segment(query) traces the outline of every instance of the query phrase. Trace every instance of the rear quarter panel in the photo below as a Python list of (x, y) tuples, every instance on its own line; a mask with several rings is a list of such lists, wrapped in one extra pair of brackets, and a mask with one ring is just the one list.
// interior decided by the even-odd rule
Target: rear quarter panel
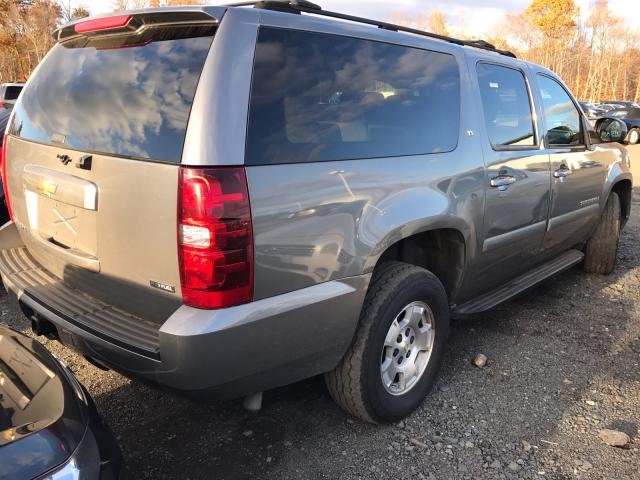
[(461, 232), (466, 241), (468, 257), (473, 257), (477, 248), (476, 227), (482, 220), (484, 199), (483, 184), (484, 172), (478, 150), (474, 154), (464, 155), (465, 147), (460, 146), (457, 151), (447, 154), (288, 165), (248, 167), (248, 179), (252, 206), (255, 252), (255, 298), (260, 299), (327, 281), (371, 272), (384, 251), (395, 242), (417, 233), (438, 228), (453, 228)]

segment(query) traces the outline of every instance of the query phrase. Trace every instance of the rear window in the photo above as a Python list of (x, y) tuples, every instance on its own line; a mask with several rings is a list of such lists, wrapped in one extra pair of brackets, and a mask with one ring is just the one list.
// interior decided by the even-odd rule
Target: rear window
[(453, 55), (389, 44), (326, 34), (262, 27), (259, 33), (253, 76), (245, 163), (251, 165), (339, 160), (424, 154), (455, 150), (459, 133), (460, 99), (460, 81), (457, 63)]
[(162, 161), (180, 162), (187, 123), (197, 84), (213, 37), (210, 31), (206, 36), (147, 41), (139, 45), (100, 42), (97, 46), (86, 46), (71, 42), (56, 45), (39, 67), (17, 105), (11, 133), (26, 139), (44, 143), (56, 143), (80, 150)]
[(7, 86), (5, 91), (4, 98), (6, 100), (16, 100), (18, 97), (23, 87), (19, 86)]

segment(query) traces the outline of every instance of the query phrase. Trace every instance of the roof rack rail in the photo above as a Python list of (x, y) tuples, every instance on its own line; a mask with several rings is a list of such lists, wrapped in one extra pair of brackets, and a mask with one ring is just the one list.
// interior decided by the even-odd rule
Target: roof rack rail
[(516, 55), (509, 51), (496, 48), (495, 46), (483, 40), (464, 40), (390, 23), (378, 21), (361, 17), (324, 10), (318, 5), (306, 0), (259, 0), (257, 1), (249, 1), (227, 4), (224, 6), (231, 7), (251, 6), (258, 8), (280, 11), (297, 14), (303, 13), (307, 13), (345, 20), (372, 25), (382, 29), (410, 33), (435, 39), (463, 46), (468, 46), (490, 51), (516, 59)]

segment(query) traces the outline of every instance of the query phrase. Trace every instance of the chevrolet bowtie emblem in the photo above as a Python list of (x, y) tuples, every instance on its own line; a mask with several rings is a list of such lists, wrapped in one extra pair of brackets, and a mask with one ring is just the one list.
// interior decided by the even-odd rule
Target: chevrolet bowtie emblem
[(50, 195), (54, 195), (56, 192), (58, 187), (57, 184), (50, 180), (45, 180), (41, 183), (40, 187), (41, 191), (45, 194)]

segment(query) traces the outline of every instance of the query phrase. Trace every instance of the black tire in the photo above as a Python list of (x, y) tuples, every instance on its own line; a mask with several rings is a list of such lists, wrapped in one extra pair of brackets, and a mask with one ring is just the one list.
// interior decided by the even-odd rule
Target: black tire
[(606, 204), (599, 223), (594, 233), (587, 243), (584, 251), (585, 255), (583, 265), (584, 271), (589, 273), (610, 274), (614, 269), (618, 248), (620, 234), (621, 218), (621, 206), (619, 197), (617, 193), (611, 192)]
[(639, 143), (640, 139), (640, 129), (636, 128), (632, 128), (628, 133), (626, 138), (626, 142), (631, 145), (633, 145)]
[[(332, 398), (347, 412), (363, 420), (373, 423), (393, 422), (404, 418), (417, 408), (431, 389), (439, 369), (446, 346), (449, 329), (449, 308), (446, 292), (437, 277), (425, 269), (398, 262), (389, 262), (375, 270), (361, 313), (358, 328), (351, 346), (337, 367), (325, 375), (325, 380)], [(423, 373), (411, 388), (402, 395), (393, 395), (387, 392), (382, 382), (380, 370), (382, 349), (387, 332), (399, 313), (414, 300), (424, 302), (431, 309), (434, 332), (434, 338), (430, 356)]]

